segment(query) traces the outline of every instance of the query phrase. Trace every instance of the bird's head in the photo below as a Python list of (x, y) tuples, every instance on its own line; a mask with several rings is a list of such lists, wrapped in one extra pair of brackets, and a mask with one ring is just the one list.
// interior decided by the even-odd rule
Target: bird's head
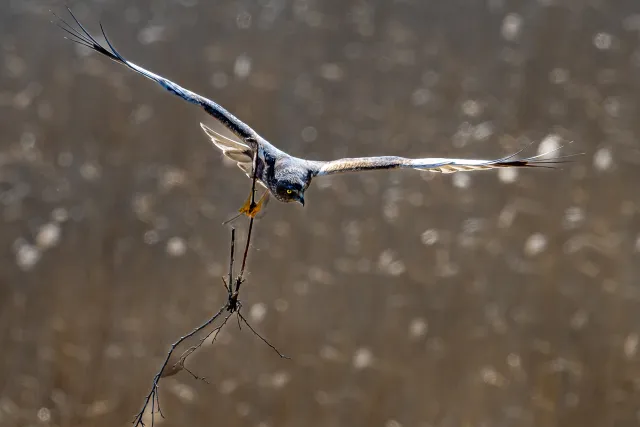
[(304, 206), (305, 202), (304, 197), (304, 193), (311, 181), (311, 174), (306, 169), (288, 168), (279, 176), (276, 173), (276, 182), (275, 195), (278, 200), (284, 202), (297, 202)]

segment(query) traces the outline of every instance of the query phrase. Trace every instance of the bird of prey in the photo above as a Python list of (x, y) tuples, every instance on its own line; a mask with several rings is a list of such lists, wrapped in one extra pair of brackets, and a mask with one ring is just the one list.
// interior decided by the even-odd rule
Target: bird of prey
[(125, 59), (111, 44), (101, 24), (100, 27), (108, 48), (100, 44), (84, 27), (68, 9), (79, 29), (70, 25), (62, 19), (56, 16), (60, 20), (59, 27), (68, 33), (69, 39), (105, 56), (154, 81), (168, 91), (191, 103), (198, 105), (220, 122), (241, 141), (228, 138), (201, 124), (202, 128), (224, 155), (235, 162), (250, 177), (255, 177), (257, 182), (267, 189), (257, 204), (253, 202), (254, 188), (240, 211), (250, 217), (257, 215), (270, 193), (280, 202), (298, 202), (304, 206), (305, 200), (304, 195), (313, 178), (323, 176), (352, 171), (383, 170), (407, 168), (417, 170), (447, 173), (517, 167), (551, 167), (567, 156), (550, 159), (545, 154), (521, 159), (515, 157), (522, 151), (499, 159), (489, 160), (442, 158), (422, 158), (416, 159), (393, 156), (383, 156), (352, 158), (345, 158), (329, 161), (316, 161), (294, 157), (274, 146), (246, 124), (215, 102), (188, 90), (165, 78), (149, 71)]

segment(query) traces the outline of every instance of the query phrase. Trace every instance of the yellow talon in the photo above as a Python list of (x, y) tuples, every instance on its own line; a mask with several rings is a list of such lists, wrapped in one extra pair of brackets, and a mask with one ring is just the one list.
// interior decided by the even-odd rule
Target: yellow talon
[(251, 193), (243, 205), (239, 210), (239, 214), (244, 214), (249, 217), (254, 218), (259, 213), (262, 208), (266, 198), (268, 194), (268, 190), (260, 199), (257, 203), (252, 203), (252, 197)]

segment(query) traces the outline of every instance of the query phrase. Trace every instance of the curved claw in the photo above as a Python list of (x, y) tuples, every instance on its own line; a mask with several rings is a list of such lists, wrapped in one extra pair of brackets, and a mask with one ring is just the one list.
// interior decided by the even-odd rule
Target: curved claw
[(269, 193), (270, 192), (266, 191), (257, 203), (252, 203), (252, 197), (251, 193), (243, 205), (238, 211), (241, 214), (243, 214), (251, 218), (255, 218), (261, 211), (268, 201), (269, 197)]

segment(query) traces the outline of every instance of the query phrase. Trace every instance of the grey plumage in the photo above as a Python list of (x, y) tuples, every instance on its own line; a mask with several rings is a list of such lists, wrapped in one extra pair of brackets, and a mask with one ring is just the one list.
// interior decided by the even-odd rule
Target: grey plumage
[(170, 92), (189, 102), (200, 106), (239, 138), (242, 142), (228, 138), (201, 124), (202, 128), (224, 155), (237, 163), (239, 168), (251, 178), (253, 171), (253, 159), (256, 152), (257, 181), (279, 200), (285, 202), (298, 202), (304, 205), (304, 193), (314, 177), (352, 171), (378, 170), (406, 168), (445, 173), (515, 167), (551, 167), (555, 164), (562, 163), (567, 156), (548, 159), (545, 154), (522, 159), (515, 158), (518, 153), (499, 159), (491, 160), (436, 158), (411, 159), (402, 157), (386, 156), (355, 158), (346, 158), (330, 161), (314, 161), (294, 157), (273, 146), (250, 127), (218, 104), (184, 88), (127, 60), (118, 53), (108, 39), (101, 24), (101, 29), (109, 49), (105, 48), (86, 30), (69, 10), (80, 30), (76, 29), (60, 18), (59, 27), (69, 34), (71, 40), (89, 48), (109, 58), (154, 81)]

